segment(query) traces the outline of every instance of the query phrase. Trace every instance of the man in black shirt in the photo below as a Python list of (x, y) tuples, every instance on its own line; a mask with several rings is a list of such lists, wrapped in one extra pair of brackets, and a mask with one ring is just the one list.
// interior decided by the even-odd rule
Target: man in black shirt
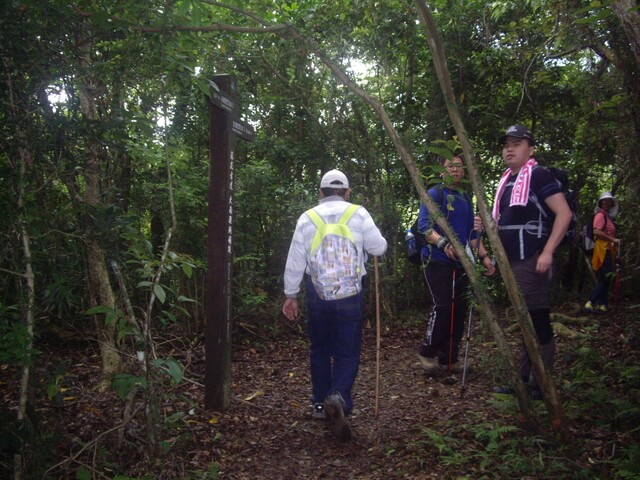
[[(539, 343), (541, 355), (546, 367), (551, 369), (555, 350), (550, 315), (551, 282), (553, 274), (554, 253), (563, 239), (572, 219), (572, 213), (556, 179), (548, 170), (538, 167), (534, 157), (534, 136), (526, 126), (515, 125), (508, 128), (500, 140), (503, 159), (507, 167), (501, 178), (495, 198), (493, 217), (498, 226), (500, 238), (530, 314)], [(524, 382), (529, 386), (533, 398), (541, 399), (541, 395), (536, 381), (529, 356), (523, 344), (520, 361), (520, 373)]]

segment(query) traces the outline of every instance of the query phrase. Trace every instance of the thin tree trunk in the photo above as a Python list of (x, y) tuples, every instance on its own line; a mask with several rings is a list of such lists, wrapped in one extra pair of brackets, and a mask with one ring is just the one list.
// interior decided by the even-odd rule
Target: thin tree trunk
[[(30, 236), (28, 232), (25, 213), (25, 179), (28, 168), (33, 165), (33, 157), (30, 150), (26, 148), (27, 142), (27, 136), (21, 127), (20, 117), (24, 116), (20, 112), (12, 78), (7, 74), (6, 83), (8, 88), (11, 114), (13, 122), (16, 127), (16, 137), (18, 141), (19, 161), (18, 195), (17, 200), (19, 233), (22, 245), (24, 260), (24, 272), (23, 277), (26, 283), (26, 301), (24, 307), (24, 321), (27, 335), (25, 344), (24, 363), (21, 371), (19, 401), (17, 416), (18, 423), (29, 419), (26, 414), (29, 396), (30, 374), (30, 366), (32, 362), (31, 352), (33, 347), (35, 290), (35, 279), (31, 262), (32, 256), (31, 251)], [(20, 452), (14, 456), (14, 479), (19, 480), (23, 479), (23, 457)], [(3, 58), (3, 63), (7, 66), (7, 61)], [(6, 72), (12, 71), (7, 67)]]
[[(100, 244), (98, 232), (90, 231), (85, 246), (87, 259), (88, 281), (93, 300), (96, 306), (100, 305), (115, 308), (116, 302), (109, 278), (105, 252)], [(100, 314), (97, 323), (98, 336), (102, 362), (102, 380), (98, 386), (102, 389), (107, 388), (114, 374), (120, 372), (122, 360), (117, 348), (115, 332), (117, 326), (107, 324)], [(100, 182), (100, 148), (98, 139), (89, 134), (86, 139), (84, 175), (85, 187), (84, 202), (91, 207), (97, 207), (101, 205), (102, 201)], [(98, 118), (94, 94), (96, 90), (92, 75), (86, 72), (79, 88), (79, 94), (81, 111), (87, 123), (95, 122)], [(80, 35), (78, 39), (80, 66), (87, 70), (91, 69), (91, 43), (88, 36)]]
[[(19, 409), (17, 415), (18, 422), (25, 421), (29, 394), (31, 353), (33, 346), (34, 320), (35, 277), (32, 269), (30, 239), (23, 210), (24, 208), (24, 180), (26, 171), (26, 167), (31, 157), (31, 153), (21, 146), (20, 151), (20, 184), (18, 198), (18, 208), (22, 218), (20, 221), (20, 235), (23, 249), (25, 268), (24, 278), (26, 283), (26, 300), (24, 316), (24, 322), (26, 326), (27, 332), (25, 347), (25, 361), (22, 367), (20, 386)], [(14, 472), (14, 480), (20, 480), (22, 477), (22, 460), (21, 455), (16, 460), (14, 464), (16, 468)]]

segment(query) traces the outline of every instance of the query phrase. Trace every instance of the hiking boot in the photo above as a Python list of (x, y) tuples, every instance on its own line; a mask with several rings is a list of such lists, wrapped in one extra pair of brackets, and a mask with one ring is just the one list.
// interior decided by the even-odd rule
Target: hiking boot
[(323, 404), (326, 415), (330, 422), (330, 427), (333, 434), (341, 441), (345, 442), (350, 440), (352, 435), (350, 427), (344, 413), (343, 401), (341, 395), (337, 393), (326, 397)]
[(584, 306), (584, 309), (590, 312), (596, 311), (595, 310), (593, 306), (591, 301), (590, 300), (586, 302)]
[(439, 364), (436, 357), (431, 358), (423, 356), (420, 354), (418, 354), (418, 358), (420, 362), (422, 368), (425, 374), (429, 376), (437, 376), (441, 373)]
[(327, 417), (322, 403), (314, 403), (312, 407), (312, 418), (319, 419), (326, 419)]
[(608, 310), (607, 306), (603, 305), (598, 305), (596, 308), (596, 310), (600, 313), (606, 313)]

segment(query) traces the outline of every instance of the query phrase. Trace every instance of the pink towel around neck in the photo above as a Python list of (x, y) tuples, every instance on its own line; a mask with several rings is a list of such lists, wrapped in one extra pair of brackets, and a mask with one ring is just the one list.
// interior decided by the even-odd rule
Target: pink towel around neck
[[(521, 168), (515, 181), (511, 194), (509, 206), (525, 206), (528, 201), (532, 169), (538, 165), (534, 158), (530, 158)], [(511, 169), (507, 169), (502, 175), (497, 189), (492, 214), (494, 220), (498, 220), (500, 209), (500, 200), (504, 189), (508, 180), (511, 175)]]

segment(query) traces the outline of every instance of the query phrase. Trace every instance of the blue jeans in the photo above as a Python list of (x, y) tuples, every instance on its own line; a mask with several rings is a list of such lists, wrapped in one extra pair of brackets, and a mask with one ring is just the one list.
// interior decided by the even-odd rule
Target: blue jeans
[(339, 393), (344, 401), (344, 411), (349, 414), (353, 407), (351, 391), (359, 369), (361, 346), (363, 315), (362, 310), (362, 293), (343, 299), (332, 301), (324, 301), (319, 298), (309, 277), (307, 277), (306, 287), (307, 291), (307, 323), (310, 346), (310, 365), (312, 388), (312, 402), (317, 403), (323, 401), (327, 395)]

